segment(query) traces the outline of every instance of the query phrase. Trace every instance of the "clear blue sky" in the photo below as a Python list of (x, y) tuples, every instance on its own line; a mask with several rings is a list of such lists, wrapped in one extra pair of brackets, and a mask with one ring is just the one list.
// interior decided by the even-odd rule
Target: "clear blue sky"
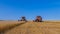
[(25, 16), (27, 16), (25, 17), (29, 20), (35, 19), (35, 16), (39, 15), (42, 16), (43, 20), (60, 20), (60, 0), (0, 0), (0, 19), (5, 20), (18, 20), (20, 18), (18, 17)]

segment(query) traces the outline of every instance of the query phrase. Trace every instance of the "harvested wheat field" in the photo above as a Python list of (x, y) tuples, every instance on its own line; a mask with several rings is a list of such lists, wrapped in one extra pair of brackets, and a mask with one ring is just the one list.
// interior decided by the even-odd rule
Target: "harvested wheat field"
[(39, 22), (31, 22), (33, 21), (24, 22), (12, 21), (0, 21), (0, 34), (60, 34), (60, 22), (55, 22), (57, 21), (53, 22), (49, 21)]

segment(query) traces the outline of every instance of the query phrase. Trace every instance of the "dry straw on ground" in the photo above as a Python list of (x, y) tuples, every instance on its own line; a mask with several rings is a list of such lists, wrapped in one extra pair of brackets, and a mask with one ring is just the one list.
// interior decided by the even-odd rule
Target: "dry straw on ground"
[[(51, 22), (51, 21), (45, 21), (45, 22), (32, 22), (32, 21), (29, 21), (29, 22), (18, 22), (18, 21), (2, 21), (2, 22), (0, 21), (0, 31), (2, 31), (3, 32), (4, 31), (4, 34), (60, 34), (60, 22)], [(8, 29), (8, 28), (11, 28), (11, 29)], [(13, 27), (15, 27), (13, 28)], [(7, 29), (6, 28), (7, 28)], [(5, 30), (6, 29), (6, 30)], [(7, 29), (8, 29), (8, 30)], [(4, 30), (5, 30), (5, 31)]]

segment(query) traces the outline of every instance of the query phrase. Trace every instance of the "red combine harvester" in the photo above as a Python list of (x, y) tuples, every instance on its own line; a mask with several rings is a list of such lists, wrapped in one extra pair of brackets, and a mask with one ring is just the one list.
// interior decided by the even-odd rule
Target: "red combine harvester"
[(36, 22), (42, 22), (42, 17), (41, 16), (37, 16), (35, 20), (32, 21)]

